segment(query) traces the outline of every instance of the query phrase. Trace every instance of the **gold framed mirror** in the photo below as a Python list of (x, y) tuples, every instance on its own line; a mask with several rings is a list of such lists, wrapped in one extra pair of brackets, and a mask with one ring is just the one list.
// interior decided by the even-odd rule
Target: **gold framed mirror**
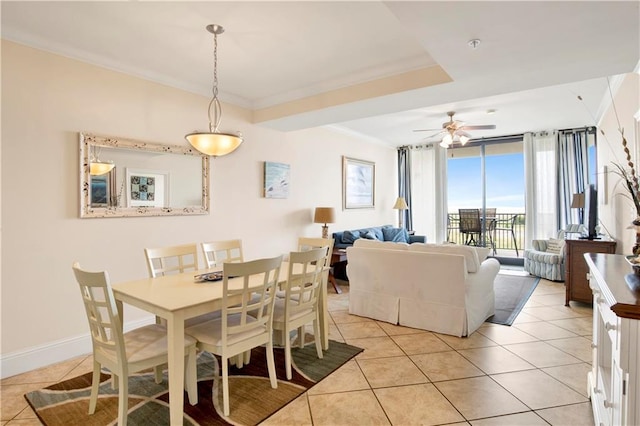
[(98, 135), (82, 132), (79, 134), (80, 150), (80, 218), (87, 218), (164, 216), (187, 215), (203, 215), (209, 213), (209, 181), (210, 157), (202, 154), (189, 146), (165, 145), (130, 139)]

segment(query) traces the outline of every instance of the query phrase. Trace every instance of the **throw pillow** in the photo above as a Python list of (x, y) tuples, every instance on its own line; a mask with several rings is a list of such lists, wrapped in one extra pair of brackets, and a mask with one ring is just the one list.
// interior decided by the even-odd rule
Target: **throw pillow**
[(361, 237), (366, 239), (373, 240), (377, 240), (377, 238), (374, 232), (370, 230), (370, 231), (367, 232), (361, 235)]
[(384, 241), (397, 242), (401, 242), (408, 243), (409, 239), (408, 232), (403, 228), (382, 228), (383, 237)]
[(342, 239), (342, 243), (352, 244), (353, 243), (359, 238), (360, 238), (360, 232), (358, 231), (350, 231), (348, 230), (343, 232)]
[(564, 248), (565, 242), (564, 240), (554, 239), (550, 239), (548, 242), (546, 252), (551, 253), (557, 254), (561, 254), (562, 253)]

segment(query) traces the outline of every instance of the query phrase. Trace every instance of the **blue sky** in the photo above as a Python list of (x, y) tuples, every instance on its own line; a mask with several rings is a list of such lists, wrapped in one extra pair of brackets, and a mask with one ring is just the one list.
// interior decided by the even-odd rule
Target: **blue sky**
[[(494, 207), (498, 209), (497, 213), (524, 212), (524, 165), (522, 152), (513, 154), (491, 155), (486, 157), (487, 191), (487, 199), (486, 208)], [(457, 212), (458, 208), (482, 208), (481, 191), (481, 168), (480, 157), (465, 157), (448, 159), (448, 212)]]

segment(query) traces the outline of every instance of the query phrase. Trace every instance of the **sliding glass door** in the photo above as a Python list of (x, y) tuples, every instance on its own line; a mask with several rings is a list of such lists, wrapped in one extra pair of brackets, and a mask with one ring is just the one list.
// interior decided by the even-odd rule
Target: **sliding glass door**
[(524, 240), (525, 195), (524, 178), (523, 143), (520, 141), (475, 143), (468, 147), (450, 148), (447, 153), (447, 192), (448, 196), (447, 239), (451, 242), (489, 247), (496, 257), (521, 257)]

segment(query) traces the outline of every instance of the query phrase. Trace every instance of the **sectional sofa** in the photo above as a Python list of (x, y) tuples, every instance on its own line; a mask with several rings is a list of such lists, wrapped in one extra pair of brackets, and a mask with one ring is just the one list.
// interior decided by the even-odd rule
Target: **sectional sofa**
[(352, 246), (355, 241), (359, 239), (365, 239), (382, 241), (403, 242), (411, 244), (417, 242), (426, 243), (426, 236), (410, 235), (404, 228), (396, 228), (391, 225), (383, 225), (381, 226), (369, 227), (365, 228), (335, 232), (332, 235), (334, 239), (334, 248), (345, 249)]

